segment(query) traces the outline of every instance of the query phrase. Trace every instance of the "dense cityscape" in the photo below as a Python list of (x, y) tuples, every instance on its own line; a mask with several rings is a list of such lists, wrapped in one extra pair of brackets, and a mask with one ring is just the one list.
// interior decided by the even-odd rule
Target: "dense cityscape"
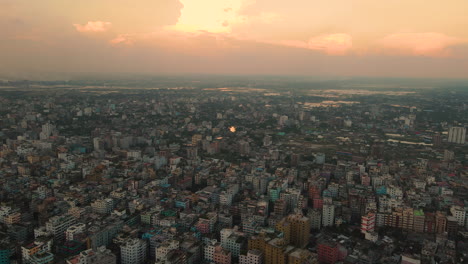
[(18, 263), (31, 264), (61, 263), (72, 264), (209, 264), (327, 264), (428, 263), (433, 264), (468, 263), (468, 149), (466, 143), (468, 92), (464, 86), (453, 85), (436, 87), (399, 86), (394, 83), (378, 86), (341, 82), (318, 81), (218, 79), (168, 79), (144, 82), (122, 81), (70, 81), (64, 82), (0, 81), (0, 264)]

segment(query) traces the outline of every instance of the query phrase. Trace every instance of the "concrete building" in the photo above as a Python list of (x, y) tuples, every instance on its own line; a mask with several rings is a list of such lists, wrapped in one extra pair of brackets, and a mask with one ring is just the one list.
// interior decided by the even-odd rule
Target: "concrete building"
[(116, 264), (117, 262), (116, 256), (108, 249), (105, 248), (107, 247), (99, 247), (97, 250), (89, 249), (81, 252), (80, 254), (70, 258), (66, 260), (66, 264)]
[(65, 240), (65, 233), (68, 228), (76, 223), (76, 218), (69, 214), (63, 214), (65, 215), (55, 216), (49, 219), (50, 220), (46, 223), (46, 227), (47, 231), (54, 235), (54, 243), (59, 243)]
[(310, 219), (306, 217), (299, 214), (292, 214), (287, 217), (287, 221), (292, 224), (291, 225), (291, 236), (290, 243), (296, 247), (300, 248), (304, 248), (307, 245), (309, 241), (310, 233), (311, 226)]
[(317, 249), (319, 262), (325, 264), (333, 264), (339, 261), (339, 252), (337, 243), (333, 241), (327, 240), (323, 240), (318, 242), (318, 246)]
[(145, 263), (146, 259), (146, 242), (143, 240), (135, 238), (133, 238), (128, 240), (120, 247), (121, 253), (121, 263), (124, 264), (141, 264)]
[(457, 221), (458, 225), (463, 227), (465, 226), (466, 218), (466, 210), (464, 207), (458, 206), (455, 205), (450, 208), (450, 211), (452, 215)]
[(101, 214), (109, 214), (113, 209), (114, 204), (113, 199), (109, 198), (105, 199), (102, 199), (94, 201), (96, 202), (91, 203), (91, 206), (94, 212)]
[(334, 225), (335, 213), (335, 206), (331, 204), (325, 204), (323, 205), (322, 214), (322, 224), (324, 227), (328, 226), (332, 226)]
[(86, 229), (86, 225), (82, 223), (81, 223), (70, 226), (66, 231), (66, 240), (69, 241), (74, 240), (78, 240), (77, 235), (82, 234), (84, 233)]
[(461, 144), (465, 144), (466, 132), (466, 128), (464, 127), (451, 127), (448, 132), (448, 142), (450, 143)]
[(368, 213), (368, 214), (361, 217), (361, 232), (364, 233), (369, 233), (374, 232), (375, 228), (376, 220), (376, 214), (371, 212)]
[(178, 240), (165, 240), (163, 243), (158, 246), (155, 250), (155, 257), (156, 261), (160, 261), (166, 259), (167, 254), (172, 250), (178, 249), (180, 244)]
[(254, 250), (249, 250), (246, 255), (239, 255), (239, 264), (262, 264), (263, 262), (263, 253), (259, 250), (258, 250), (252, 249)]
[(225, 249), (221, 247), (217, 247), (213, 255), (213, 261), (217, 264), (231, 264), (231, 259), (232, 259), (230, 251)]

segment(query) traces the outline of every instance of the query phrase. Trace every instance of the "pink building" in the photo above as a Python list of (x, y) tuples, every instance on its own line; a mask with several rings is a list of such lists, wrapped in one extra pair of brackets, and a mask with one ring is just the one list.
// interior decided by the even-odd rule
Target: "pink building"
[(195, 226), (196, 226), (197, 230), (203, 234), (211, 233), (210, 232), (210, 221), (207, 219), (202, 219), (204, 218), (200, 219), (199, 220)]

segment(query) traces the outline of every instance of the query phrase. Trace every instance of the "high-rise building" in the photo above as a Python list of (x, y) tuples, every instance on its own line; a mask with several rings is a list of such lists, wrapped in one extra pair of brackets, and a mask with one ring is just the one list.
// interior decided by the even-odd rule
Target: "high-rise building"
[(414, 212), (413, 208), (404, 208), (402, 212), (403, 219), (402, 220), (402, 225), (403, 229), (409, 230), (413, 230), (414, 220)]
[(290, 243), (299, 248), (303, 248), (307, 245), (309, 241), (311, 225), (310, 220), (309, 218), (304, 216), (300, 214), (292, 214), (287, 217), (287, 221), (292, 224), (291, 225), (291, 238)]
[(135, 238), (133, 238), (128, 240), (120, 247), (121, 253), (121, 263), (124, 264), (141, 264), (145, 263), (146, 259), (146, 242), (143, 240)]
[(363, 215), (361, 218), (361, 232), (364, 233), (369, 233), (374, 231), (375, 229), (376, 217), (375, 213), (371, 212), (370, 211), (367, 215)]
[(436, 232), (439, 234), (446, 232), (447, 228), (447, 217), (445, 213), (443, 212), (437, 211), (435, 216), (436, 226)]
[(287, 243), (289, 244), (291, 240), (291, 234), (292, 224), (285, 218), (282, 219), (282, 220), (277, 223), (276, 224), (275, 226), (276, 230), (282, 234), (282, 238), (284, 239), (285, 243)]
[(467, 212), (465, 208), (460, 206), (453, 206), (449, 209), (453, 217), (454, 216), (457, 221), (458, 225), (463, 227), (465, 226), (466, 216)]
[(432, 140), (433, 146), (437, 147), (441, 145), (442, 143), (442, 138), (440, 133), (436, 133), (432, 136)]
[(339, 259), (339, 252), (337, 243), (333, 241), (324, 239), (324, 240), (318, 242), (318, 249), (317, 247), (319, 262), (321, 263), (328, 264), (332, 264), (336, 263)]
[(319, 230), (321, 228), (322, 224), (322, 210), (320, 209), (313, 209), (309, 211), (309, 216), (311, 220), (311, 229)]
[(425, 215), (422, 209), (420, 210), (414, 210), (414, 219), (413, 230), (416, 232), (424, 233), (425, 221)]
[(451, 143), (461, 144), (465, 144), (466, 132), (466, 128), (464, 127), (451, 127), (448, 132), (448, 142)]
[(335, 206), (331, 204), (325, 204), (323, 205), (322, 214), (322, 224), (325, 228), (327, 226), (332, 226), (334, 225), (335, 211)]
[(269, 240), (265, 245), (265, 263), (274, 264), (287, 264), (287, 256), (286, 251), (288, 246), (283, 239), (279, 238), (274, 238), (276, 239)]
[(221, 247), (221, 244), (215, 240), (210, 240), (212, 241), (207, 241), (204, 247), (204, 258), (205, 260), (210, 262), (213, 261), (214, 253), (217, 247)]

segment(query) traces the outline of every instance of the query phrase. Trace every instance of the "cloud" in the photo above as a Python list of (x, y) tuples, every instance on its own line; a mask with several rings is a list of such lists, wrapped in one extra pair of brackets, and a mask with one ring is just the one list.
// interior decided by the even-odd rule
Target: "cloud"
[(465, 43), (468, 41), (459, 38), (451, 37), (441, 33), (431, 32), (426, 33), (397, 33), (389, 35), (381, 39), (377, 42), (381, 52), (393, 55), (429, 56), (432, 57), (446, 57), (451, 55), (452, 53), (451, 47)]
[(353, 47), (352, 38), (349, 34), (341, 33), (337, 33), (335, 34), (331, 34), (323, 35), (312, 37), (307, 41), (290, 40), (286, 40), (277, 42), (269, 42), (272, 44), (312, 50), (320, 51), (329, 55), (344, 55), (348, 53)]
[(78, 32), (85, 33), (95, 33), (104, 32), (110, 29), (110, 28), (112, 24), (111, 22), (95, 21), (88, 21), (85, 25), (77, 24), (73, 24), (73, 25)]
[[(233, 26), (249, 22), (250, 17), (241, 14), (241, 11), (244, 7), (252, 4), (255, 0), (180, 0), (184, 7), (183, 7), (178, 21), (175, 25), (166, 27), (168, 28), (166, 29), (184, 32), (189, 32), (204, 31), (212, 33), (231, 33)], [(266, 21), (274, 19), (272, 13), (264, 13), (260, 19)]]
[(322, 51), (330, 55), (344, 55), (353, 47), (352, 38), (349, 34), (342, 33), (333, 34), (323, 35), (315, 37), (310, 38), (308, 42), (308, 47), (309, 49)]
[(134, 36), (130, 34), (121, 34), (116, 37), (110, 40), (109, 43), (114, 46), (121, 45), (133, 45), (135, 42), (135, 36)]

